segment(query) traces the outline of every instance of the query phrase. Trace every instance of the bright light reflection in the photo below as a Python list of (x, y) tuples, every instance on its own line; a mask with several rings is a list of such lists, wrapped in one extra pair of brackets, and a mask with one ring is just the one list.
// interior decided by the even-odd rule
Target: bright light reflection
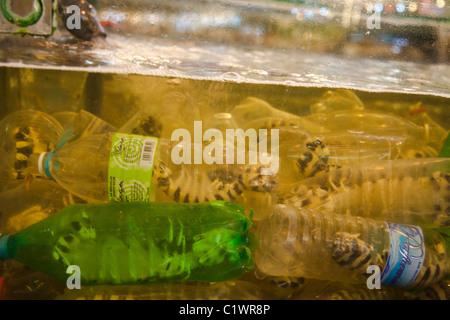
[(378, 13), (381, 13), (382, 12), (384, 7), (383, 3), (376, 3), (374, 6), (374, 11)]
[(415, 12), (417, 9), (417, 3), (413, 2), (411, 2), (408, 6), (408, 10), (411, 12)]
[(401, 3), (397, 3), (396, 6), (396, 8), (397, 12), (402, 13), (406, 10), (406, 8), (405, 4)]
[(391, 52), (395, 54), (399, 54), (401, 51), (402, 50), (401, 46), (397, 45), (393, 45), (391, 48)]
[(314, 12), (312, 10), (308, 9), (307, 8), (304, 12), (304, 15), (306, 19), (312, 19), (314, 16)]
[(327, 16), (329, 11), (328, 12), (328, 8), (324, 7), (321, 7), (319, 12), (321, 16)]

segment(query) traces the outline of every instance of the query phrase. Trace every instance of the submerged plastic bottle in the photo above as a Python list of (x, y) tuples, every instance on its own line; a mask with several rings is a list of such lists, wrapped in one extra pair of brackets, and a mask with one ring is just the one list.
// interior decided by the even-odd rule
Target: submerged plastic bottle
[(239, 277), (253, 267), (252, 251), (257, 243), (254, 233), (248, 232), (252, 224), (251, 217), (245, 216), (244, 207), (230, 202), (217, 201), (208, 203), (194, 204), (150, 203), (114, 203), (73, 205), (15, 234), (4, 234), (0, 239), (0, 260), (13, 259), (64, 282), (68, 279), (67, 269), (71, 266), (78, 266), (80, 273), (81, 285), (112, 284), (151, 283), (173, 281), (208, 281), (212, 282), (228, 280)]
[(62, 145), (50, 152), (36, 153), (30, 156), (28, 163), (29, 172), (35, 175), (54, 179), (61, 186), (75, 195), (89, 202), (122, 202), (149, 201), (151, 197), (151, 185), (154, 160), (159, 140), (153, 137), (116, 133), (90, 135)]
[(372, 132), (377, 131), (386, 132), (390, 132), (390, 134), (411, 136), (421, 143), (416, 145), (420, 145), (435, 157), (442, 146), (443, 141), (442, 136), (436, 140), (435, 131), (430, 134), (430, 126), (420, 126), (398, 115), (387, 112), (381, 112), (373, 110), (344, 110), (328, 113), (317, 113), (306, 116), (305, 119), (322, 127), (317, 131), (311, 131), (315, 133), (323, 133), (347, 130), (346, 131)]
[(407, 292), (407, 299), (412, 300), (450, 300), (450, 280), (447, 279), (440, 282), (429, 287), (412, 290), (409, 292)]
[(334, 90), (327, 90), (318, 100), (318, 101), (311, 105), (310, 108), (312, 114), (317, 113), (330, 113), (335, 111), (350, 110), (364, 110), (365, 108), (364, 104), (354, 92), (350, 90), (346, 89), (336, 89)]
[(82, 200), (74, 196), (61, 187), (54, 181), (46, 179), (34, 179), (28, 183), (21, 181), (13, 182), (9, 184), (9, 190), (0, 193), (0, 201), (1, 205), (0, 214), (0, 230), (9, 233), (15, 233), (53, 214), (58, 212), (67, 206), (77, 203), (82, 203)]
[(99, 286), (85, 286), (78, 290), (68, 290), (63, 294), (56, 298), (56, 300), (258, 300), (262, 299), (262, 295), (258, 286), (248, 281), (236, 280), (231, 280), (227, 281), (211, 283), (207, 282), (179, 282), (158, 284), (138, 285), (121, 285), (109, 286), (105, 285)]
[(67, 111), (62, 111), (51, 114), (65, 129), (73, 129), (71, 140), (74, 140), (83, 137), (96, 134), (103, 134), (111, 132), (115, 132), (118, 130), (116, 128), (99, 117), (85, 110), (80, 110), (79, 112)]
[(403, 300), (407, 299), (405, 295), (407, 293), (407, 289), (389, 286), (380, 287), (379, 289), (375, 288), (369, 289), (366, 284), (360, 285), (346, 283), (335, 281), (329, 281), (310, 279), (306, 279), (304, 289), (292, 297), (292, 300)]
[(329, 155), (327, 164), (331, 166), (350, 166), (380, 160), (389, 160), (428, 157), (436, 156), (436, 154), (430, 151), (426, 146), (415, 139), (407, 135), (400, 135), (393, 132), (362, 132), (341, 131), (337, 132), (325, 133), (318, 136), (328, 150)]
[(261, 243), (255, 257), (256, 267), (266, 275), (303, 277), (321, 280), (338, 281), (364, 285), (369, 278), (378, 268), (381, 285), (405, 287), (425, 287), (438, 282), (446, 275), (449, 269), (449, 261), (447, 244), (440, 233), (430, 229), (423, 229), (417, 226), (398, 224), (358, 217), (308, 210), (284, 205), (275, 205), (270, 216), (258, 224), (257, 231)]
[(34, 153), (47, 152), (55, 148), (62, 134), (63, 130), (62, 126), (52, 117), (46, 113), (35, 110), (24, 110), (11, 113), (0, 121), (0, 181), (3, 183), (1, 188), (3, 188), (5, 182), (10, 182), (23, 179), (27, 176), (25, 172), (29, 157)]
[(334, 169), (311, 178), (300, 181), (279, 192), (284, 204), (310, 209), (362, 216), (375, 219), (401, 223), (447, 227), (450, 223), (450, 187), (450, 158), (422, 158), (418, 159), (408, 159), (382, 160)]
[(2, 263), (5, 270), (2, 275), (4, 291), (3, 298), (0, 293), (0, 300), (49, 300), (54, 299), (63, 293), (65, 288), (67, 288), (66, 283), (62, 283), (54, 278), (24, 265), (14, 260), (10, 260)]
[(233, 108), (230, 113), (233, 115), (239, 127), (245, 130), (252, 128), (257, 130), (265, 128), (267, 129), (276, 126), (284, 125), (297, 126), (305, 129), (311, 132), (320, 132), (321, 128), (320, 124), (310, 121), (305, 117), (301, 117), (297, 115), (274, 107), (265, 101), (255, 97), (247, 97)]

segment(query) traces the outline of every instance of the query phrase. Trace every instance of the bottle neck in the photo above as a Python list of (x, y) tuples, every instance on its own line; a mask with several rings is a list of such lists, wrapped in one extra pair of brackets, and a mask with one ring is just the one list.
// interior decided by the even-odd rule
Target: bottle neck
[(30, 173), (36, 175), (38, 175), (49, 178), (52, 178), (49, 167), (50, 167), (50, 160), (53, 153), (44, 152), (42, 153), (37, 154), (32, 154), (29, 159), (28, 162), (28, 168)]
[(3, 261), (7, 260), (10, 258), (8, 254), (8, 249), (7, 245), (10, 235), (6, 234), (2, 234), (1, 236), (0, 234), (0, 260)]

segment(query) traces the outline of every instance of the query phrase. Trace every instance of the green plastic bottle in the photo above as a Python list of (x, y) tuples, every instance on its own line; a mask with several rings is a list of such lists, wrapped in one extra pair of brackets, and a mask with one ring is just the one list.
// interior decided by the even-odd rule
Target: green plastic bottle
[(245, 216), (244, 207), (233, 203), (219, 201), (198, 204), (148, 203), (135, 202), (131, 203), (79, 204), (70, 206), (55, 214), (15, 234), (3, 234), (0, 238), (0, 260), (13, 259), (66, 283), (73, 272), (68, 272), (68, 266), (79, 266), (80, 285), (111, 284), (151, 283), (173, 281), (207, 281), (214, 282), (232, 279), (240, 276), (253, 267), (252, 248), (258, 242), (254, 233), (248, 232), (252, 224), (251, 216)]

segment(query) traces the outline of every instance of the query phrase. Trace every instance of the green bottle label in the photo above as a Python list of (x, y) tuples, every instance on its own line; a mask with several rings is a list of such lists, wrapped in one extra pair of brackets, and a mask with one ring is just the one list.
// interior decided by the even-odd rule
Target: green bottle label
[(159, 140), (153, 137), (142, 136), (129, 134), (115, 133), (113, 137), (109, 161), (108, 180), (108, 200), (111, 202), (149, 202), (154, 158), (157, 145)]

